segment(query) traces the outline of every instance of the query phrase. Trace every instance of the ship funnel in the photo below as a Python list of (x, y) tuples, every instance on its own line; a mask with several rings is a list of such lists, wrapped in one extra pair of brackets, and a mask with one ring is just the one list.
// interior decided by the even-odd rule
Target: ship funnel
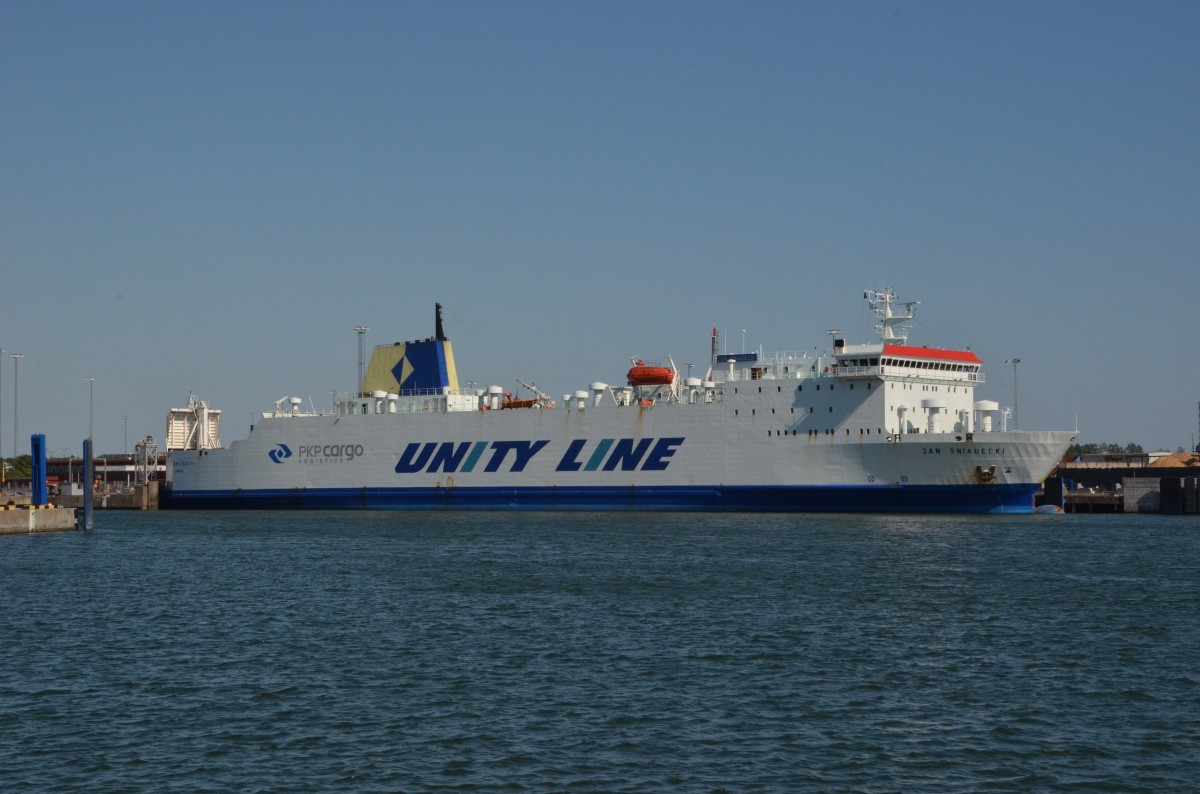
[(435, 336), (427, 339), (379, 346), (375, 347), (360, 387), (360, 394), (366, 395), (378, 390), (401, 394), (459, 393), (459, 387), (452, 345), (445, 335), (441, 317), (441, 306), (437, 303), (435, 318)]

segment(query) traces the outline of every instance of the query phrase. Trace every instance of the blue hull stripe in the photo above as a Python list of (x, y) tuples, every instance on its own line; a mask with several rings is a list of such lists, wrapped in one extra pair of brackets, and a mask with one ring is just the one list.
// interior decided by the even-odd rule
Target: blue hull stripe
[(164, 492), (161, 503), (167, 509), (289, 509), (554, 510), (587, 511), (592, 510), (798, 512), (959, 513), (1033, 513), (1036, 485), (989, 486), (691, 486), (641, 487), (411, 488), (316, 489)]

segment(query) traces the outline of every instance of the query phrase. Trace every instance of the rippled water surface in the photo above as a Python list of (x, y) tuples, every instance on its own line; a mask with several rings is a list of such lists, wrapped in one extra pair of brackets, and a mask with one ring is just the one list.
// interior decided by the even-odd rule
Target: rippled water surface
[(16, 791), (749, 791), (1194, 791), (1200, 748), (1200, 518), (1128, 516), (926, 517), (324, 513), (100, 513), (94, 532), (0, 537), (0, 789)]

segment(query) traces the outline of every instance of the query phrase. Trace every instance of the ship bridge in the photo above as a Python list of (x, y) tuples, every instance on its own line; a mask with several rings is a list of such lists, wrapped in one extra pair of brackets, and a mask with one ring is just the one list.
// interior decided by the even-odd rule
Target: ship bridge
[(983, 383), (984, 377), (980, 371), (982, 362), (973, 352), (890, 344), (883, 346), (879, 359), (879, 375), (886, 378), (915, 378), (946, 382), (955, 382), (973, 385)]

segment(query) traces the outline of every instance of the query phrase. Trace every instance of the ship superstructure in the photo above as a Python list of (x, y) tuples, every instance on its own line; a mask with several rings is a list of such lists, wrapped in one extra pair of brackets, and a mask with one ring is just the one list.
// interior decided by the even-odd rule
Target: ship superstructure
[(979, 358), (973, 352), (910, 345), (907, 332), (917, 304), (899, 303), (890, 288), (864, 293), (879, 320), (878, 343), (851, 345), (832, 333), (832, 353), (717, 353), (715, 329), (710, 365), (703, 377), (681, 376), (673, 361), (650, 362), (634, 357), (622, 385), (594, 382), (555, 401), (534, 386), (522, 383), (532, 396), (520, 397), (497, 386), (461, 389), (438, 306), (435, 337), (375, 348), (358, 392), (339, 394), (330, 413), (302, 409), (299, 398), (284, 398), (257, 423), (249, 437), (224, 448), (172, 451), (168, 504), (189, 507), (496, 509), (666, 509), (691, 510), (1030, 512), (1034, 493), (1076, 435), (1067, 431), (1007, 432), (993, 429), (998, 403), (974, 400), (976, 386), (984, 382)]

